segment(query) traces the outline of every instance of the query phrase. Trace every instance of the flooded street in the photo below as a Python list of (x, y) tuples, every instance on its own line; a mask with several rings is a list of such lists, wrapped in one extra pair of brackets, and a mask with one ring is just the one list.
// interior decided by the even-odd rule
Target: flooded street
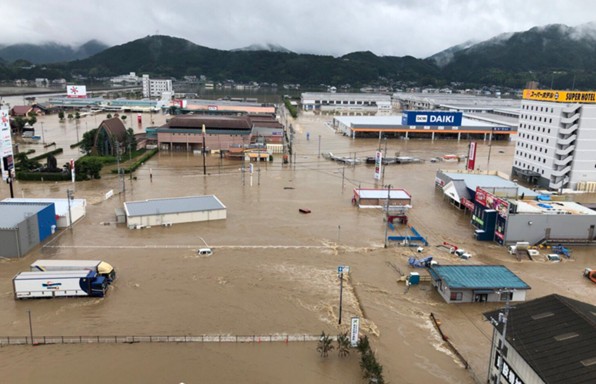
[[(296, 131), (294, 163), (283, 166), (279, 154), (273, 162), (254, 164), (254, 174), (241, 173), (241, 163), (208, 155), (206, 176), (200, 155), (161, 152), (124, 181), (124, 193), (116, 175), (106, 174), (99, 180), (75, 183), (15, 182), (15, 197), (66, 197), (66, 190), (73, 187), (75, 198), (87, 198), (87, 215), (70, 230), (63, 230), (21, 260), (0, 260), (0, 336), (28, 336), (28, 310), (35, 336), (157, 336), (317, 334), (347, 332), (351, 316), (358, 316), (383, 368), (386, 383), (485, 383), (493, 327), (483, 319), (482, 313), (499, 307), (495, 303), (448, 305), (426, 282), (406, 290), (394, 265), (406, 274), (411, 272), (406, 260), (415, 253), (415, 248), (384, 245), (383, 213), (376, 209), (359, 209), (351, 205), (352, 189), (382, 187), (373, 180), (374, 165), (343, 166), (320, 156), (324, 152), (361, 158), (374, 155), (379, 139), (351, 139), (335, 133), (329, 126), (332, 117), (304, 115), (291, 122)], [(89, 375), (89, 370), (102, 367), (111, 382), (184, 383), (215, 382), (270, 383), (362, 383), (358, 354), (354, 349), (348, 358), (340, 359), (335, 351), (323, 360), (316, 351), (316, 342), (254, 343), (107, 344), (0, 347), (0, 375), (6, 383), (37, 382), (70, 382), (105, 383), (105, 374)], [(432, 255), (440, 264), (475, 263), (504, 264), (531, 286), (528, 300), (554, 293), (595, 304), (593, 283), (580, 275), (585, 266), (595, 267), (593, 248), (574, 248), (573, 259), (557, 263), (518, 261), (496, 244), (475, 242), (469, 216), (450, 206), (433, 184), (437, 169), (464, 169), (464, 163), (431, 163), (428, 159), (446, 154), (466, 154), (468, 142), (388, 139), (387, 155), (415, 156), (427, 161), (419, 164), (388, 165), (383, 183), (407, 190), (413, 197), (409, 221), (430, 243), (423, 255)], [(13, 300), (12, 277), (38, 258), (105, 260), (114, 266), (119, 276), (105, 299)], [(115, 209), (132, 200), (215, 194), (227, 208), (227, 220), (133, 230), (115, 223)], [(57, 116), (42, 117), (45, 142), (54, 142), (66, 152), (57, 156), (59, 165), (80, 154), (69, 146), (85, 131), (96, 127), (106, 114), (82, 118), (78, 125), (74, 122), (59, 123)], [(509, 174), (515, 143), (492, 142), (490, 168)], [(469, 369), (447, 348), (429, 318), (432, 312), (441, 322), (443, 330), (470, 365)], [(465, 262), (434, 246), (445, 241), (457, 244), (475, 255)], [(338, 265), (350, 265), (350, 276), (344, 281), (342, 325), (338, 325), (339, 303)], [(488, 163), (489, 143), (478, 143), (477, 166), (484, 170)], [(215, 250), (212, 256), (197, 256), (196, 249), (206, 244)], [(21, 149), (36, 148), (35, 156), (44, 152), (43, 144), (21, 145)], [(9, 197), (8, 185), (1, 186), (0, 198)], [(165, 115), (153, 115), (157, 125), (165, 122)], [(103, 196), (112, 189), (116, 195), (106, 201)], [(310, 215), (299, 214), (298, 208), (310, 208)], [(586, 201), (596, 202), (593, 196), (580, 196)], [(150, 116), (142, 115), (146, 126)]]

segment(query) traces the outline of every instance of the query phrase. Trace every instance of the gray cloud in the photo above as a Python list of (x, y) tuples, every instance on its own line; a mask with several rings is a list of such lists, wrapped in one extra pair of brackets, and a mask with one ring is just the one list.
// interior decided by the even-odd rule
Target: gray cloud
[(146, 0), (141, 1), (93, 0), (11, 1), (2, 6), (4, 22), (0, 24), (0, 44), (56, 42), (77, 45), (95, 38), (109, 45), (118, 45), (148, 35), (161, 34), (183, 38), (200, 45), (218, 49), (233, 49), (255, 44), (276, 44), (300, 53), (327, 54), (337, 56), (351, 52), (369, 50), (378, 55), (426, 57), (449, 47), (470, 40), (485, 40), (502, 33), (521, 31), (537, 26), (558, 23), (574, 26), (593, 21), (590, 17), (593, 4), (592, 0), (533, 0), (515, 1), (493, 0), (303, 0), (299, 1), (269, 0), (248, 1), (244, 0), (170, 0), (166, 1)]

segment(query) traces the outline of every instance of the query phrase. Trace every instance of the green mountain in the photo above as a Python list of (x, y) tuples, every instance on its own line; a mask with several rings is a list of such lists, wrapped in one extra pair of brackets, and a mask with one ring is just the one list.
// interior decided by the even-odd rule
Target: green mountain
[(78, 59), (83, 59), (96, 54), (109, 47), (108, 46), (96, 40), (91, 40), (80, 46), (76, 47), (54, 43), (50, 43), (38, 45), (30, 44), (17, 44), (0, 47), (0, 58), (7, 62), (14, 62), (18, 60), (25, 60), (34, 64), (46, 64), (62, 62), (67, 62)]
[(202, 47), (183, 39), (166, 36), (149, 36), (122, 45), (110, 48), (90, 58), (69, 63), (72, 72), (88, 77), (105, 77), (134, 71), (138, 73), (147, 73), (153, 76), (180, 77), (187, 75), (204, 75), (213, 80), (221, 80), (232, 79), (238, 82), (254, 81), (261, 82), (294, 83), (315, 85), (322, 84), (361, 84), (379, 81), (381, 77), (406, 79), (413, 74), (422, 74), (430, 78), (441, 75), (435, 65), (409, 57), (379, 57), (369, 52), (361, 53), (354, 53), (338, 58), (327, 56), (294, 53), (287, 51), (257, 50), (242, 50), (226, 51)]
[(363, 85), (410, 86), (442, 86), (457, 82), (468, 87), (490, 85), (502, 87), (521, 88), (529, 81), (539, 81), (542, 85), (563, 88), (593, 89), (596, 82), (596, 23), (590, 23), (575, 27), (556, 25), (538, 27), (522, 32), (504, 34), (476, 44), (469, 42), (448, 49), (425, 59), (410, 57), (378, 56), (370, 52), (355, 52), (339, 57), (296, 53), (270, 45), (252, 46), (247, 49), (227, 51), (203, 47), (183, 39), (166, 36), (150, 36), (106, 49), (90, 57), (65, 63), (27, 67), (26, 62), (0, 63), (0, 80), (41, 77), (64, 77), (68, 79), (81, 76), (91, 80), (135, 72), (152, 76), (181, 78), (186, 75), (204, 75), (211, 80), (220, 81), (231, 79), (237, 82), (299, 83), (304, 86), (317, 86), (321, 84), (338, 85), (350, 84), (355, 87)]
[(553, 85), (560, 88), (581, 87), (593, 87), (596, 72), (596, 23), (589, 23), (574, 28), (558, 24), (541, 27), (536, 27), (524, 32), (505, 34), (454, 52), (451, 60), (443, 64), (442, 72), (447, 78), (463, 82), (514, 86), (533, 79), (545, 85)]

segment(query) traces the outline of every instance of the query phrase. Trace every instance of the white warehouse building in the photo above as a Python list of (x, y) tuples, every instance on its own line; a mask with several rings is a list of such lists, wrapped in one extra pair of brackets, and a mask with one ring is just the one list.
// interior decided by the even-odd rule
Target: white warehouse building
[(137, 229), (159, 225), (166, 226), (170, 226), (174, 224), (217, 220), (226, 219), (227, 215), (227, 211), (225, 206), (215, 195), (208, 195), (204, 196), (196, 196), (173, 198), (167, 198), (128, 202), (124, 202), (124, 208), (127, 224), (130, 229)]
[(392, 107), (391, 95), (358, 93), (341, 93), (323, 92), (321, 93), (301, 93), (301, 101), (302, 109), (306, 111), (325, 111), (348, 110), (377, 111), (381, 110), (386, 111), (391, 111)]
[(596, 92), (585, 92), (542, 90), (524, 90), (518, 129), (518, 136), (511, 176), (520, 178), (530, 183), (553, 190), (572, 189), (589, 190), (596, 189)]

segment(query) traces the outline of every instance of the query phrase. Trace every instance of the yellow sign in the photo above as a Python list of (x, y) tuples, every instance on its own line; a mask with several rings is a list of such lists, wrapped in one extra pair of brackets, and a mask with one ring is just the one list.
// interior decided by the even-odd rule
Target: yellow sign
[(527, 89), (523, 91), (523, 99), (532, 100), (571, 103), (596, 103), (596, 92), (563, 91), (553, 90), (541, 90)]

